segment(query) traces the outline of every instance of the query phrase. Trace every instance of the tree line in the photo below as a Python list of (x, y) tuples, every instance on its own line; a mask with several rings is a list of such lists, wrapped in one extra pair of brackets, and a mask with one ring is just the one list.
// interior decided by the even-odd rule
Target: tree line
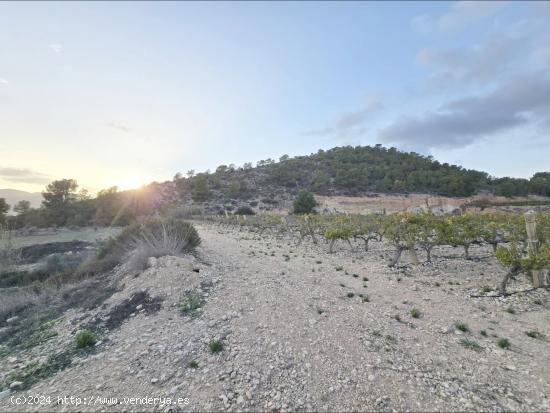
[(11, 207), (4, 199), (0, 197), (0, 225), (12, 228), (33, 227), (68, 226), (124, 226), (134, 221), (139, 217), (151, 215), (160, 208), (165, 200), (163, 196), (163, 188), (161, 184), (154, 183), (138, 190), (121, 191), (115, 186), (99, 191), (96, 197), (92, 197), (85, 189), (80, 190), (77, 181), (73, 179), (62, 179), (50, 183), (42, 193), (43, 199), (40, 208), (31, 208), (30, 202), (25, 200), (19, 201), (12, 209), (15, 215), (7, 215)]

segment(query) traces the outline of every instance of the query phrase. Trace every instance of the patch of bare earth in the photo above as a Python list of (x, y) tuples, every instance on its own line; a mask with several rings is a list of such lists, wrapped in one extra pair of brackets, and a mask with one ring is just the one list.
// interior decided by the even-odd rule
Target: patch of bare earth
[[(393, 253), (387, 244), (374, 243), (370, 252), (350, 251), (343, 244), (330, 256), (327, 245), (304, 242), (296, 248), (293, 241), (206, 225), (197, 224), (203, 241), (198, 258), (163, 257), (151, 263), (151, 267), (138, 275), (122, 273), (118, 291), (101, 308), (84, 313), (68, 312), (56, 326), (59, 335), (40, 349), (42, 353), (71, 345), (75, 331), (90, 324), (102, 332), (101, 343), (91, 351), (75, 358), (67, 368), (15, 395), (94, 397), (96, 405), (15, 406), (7, 396), (0, 400), (0, 410), (88, 411), (253, 410), (288, 411), (480, 411), (548, 411), (550, 390), (549, 297), (547, 290), (529, 291), (529, 284), (523, 279), (514, 280), (509, 290), (516, 293), (504, 298), (490, 298), (491, 292), (481, 293), (482, 286), (495, 287), (503, 272), (485, 247), (474, 248), (472, 262), (460, 258), (460, 249), (442, 248), (435, 251), (435, 264), (389, 269), (386, 262)], [(205, 303), (200, 309), (184, 314), (178, 308), (183, 298), (193, 293)], [(33, 356), (30, 352), (12, 363), (6, 358), (0, 359), (0, 369), (22, 368)], [(132, 404), (123, 398), (159, 397), (157, 404)], [(225, 345), (220, 353), (211, 353), (208, 344), (217, 339)], [(501, 349), (496, 342), (504, 337), (511, 342), (509, 349)], [(542, 338), (527, 337), (526, 331), (540, 331)], [(465, 333), (455, 326), (460, 323), (468, 325)], [(99, 404), (98, 397), (104, 399), (118, 404)], [(418, 318), (411, 316), (413, 308), (419, 311)]]

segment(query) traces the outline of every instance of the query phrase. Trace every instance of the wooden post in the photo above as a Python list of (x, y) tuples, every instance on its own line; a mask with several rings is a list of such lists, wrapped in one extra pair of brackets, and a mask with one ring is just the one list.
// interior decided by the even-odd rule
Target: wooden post
[[(527, 241), (529, 250), (534, 254), (536, 254), (538, 250), (538, 245), (539, 243), (536, 236), (536, 216), (535, 211), (531, 210), (524, 214), (526, 223)], [(544, 274), (542, 270), (532, 270), (532, 280), (534, 288), (539, 288), (544, 286)]]

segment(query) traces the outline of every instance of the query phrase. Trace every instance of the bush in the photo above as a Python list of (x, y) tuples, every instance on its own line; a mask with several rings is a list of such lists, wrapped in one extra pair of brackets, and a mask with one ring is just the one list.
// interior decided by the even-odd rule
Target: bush
[(141, 226), (138, 234), (131, 239), (129, 246), (131, 250), (130, 263), (130, 267), (139, 270), (145, 269), (148, 257), (159, 257), (169, 255), (178, 255), (192, 251), (200, 244), (201, 240), (196, 230), (192, 224), (179, 220), (153, 220), (147, 222)]
[(300, 190), (295, 200), (293, 205), (295, 214), (308, 214), (313, 212), (315, 207), (317, 204), (313, 194), (305, 190)]
[(237, 209), (234, 214), (237, 215), (255, 215), (255, 212), (250, 207), (246, 206), (242, 206), (238, 208)]
[(145, 269), (148, 257), (159, 257), (167, 255), (178, 255), (193, 251), (202, 241), (193, 225), (185, 221), (174, 219), (153, 219), (141, 224), (133, 224), (124, 229), (118, 236), (107, 241), (100, 249), (96, 259), (86, 265), (88, 271), (96, 273), (107, 271), (122, 263), (126, 258), (130, 257), (130, 267), (137, 270)]
[(95, 333), (90, 330), (86, 329), (81, 331), (76, 334), (75, 339), (76, 347), (80, 349), (88, 347), (94, 345), (97, 341), (97, 337)]

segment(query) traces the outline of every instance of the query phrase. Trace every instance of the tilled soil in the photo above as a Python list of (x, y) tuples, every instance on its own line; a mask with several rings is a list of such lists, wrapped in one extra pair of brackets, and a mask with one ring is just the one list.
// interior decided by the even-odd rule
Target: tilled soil
[[(306, 411), (546, 411), (550, 410), (550, 352), (549, 295), (547, 290), (530, 290), (530, 283), (520, 278), (510, 284), (511, 295), (503, 298), (491, 297), (493, 292), (482, 292), (484, 286), (494, 287), (504, 273), (491, 256), (489, 247), (474, 247), (472, 260), (463, 260), (459, 249), (441, 248), (435, 251), (435, 264), (388, 269), (387, 261), (393, 252), (387, 244), (372, 242), (371, 251), (349, 251), (348, 245), (338, 245), (334, 254), (327, 254), (328, 245), (306, 241), (296, 247), (295, 242), (202, 224), (197, 225), (203, 241), (198, 257), (165, 257), (151, 261), (149, 268), (137, 276), (119, 269), (118, 291), (101, 308), (83, 313), (69, 310), (55, 327), (58, 335), (40, 346), (14, 357), (0, 358), (1, 371), (16, 371), (31, 362), (71, 348), (77, 330), (93, 324), (102, 335), (101, 340), (91, 351), (76, 353), (70, 366), (22, 391), (4, 392), (0, 399), (1, 411), (189, 411), (219, 410)], [(51, 402), (40, 405), (16, 405), (10, 397), (15, 396), (51, 396)], [(192, 294), (201, 298), (203, 307), (184, 313), (179, 309), (182, 299)], [(220, 353), (211, 353), (208, 344), (217, 339), (225, 345)], [(509, 339), (509, 349), (498, 347), (499, 339)], [(543, 334), (538, 339), (525, 335), (528, 330)], [(80, 403), (63, 400), (58, 397), (80, 397)], [(111, 321), (118, 308), (124, 318)], [(161, 305), (149, 312), (147, 302)], [(465, 324), (467, 332), (457, 328), (456, 324)], [(128, 303), (137, 304), (131, 312)], [(148, 297), (141, 301), (132, 297)]]

